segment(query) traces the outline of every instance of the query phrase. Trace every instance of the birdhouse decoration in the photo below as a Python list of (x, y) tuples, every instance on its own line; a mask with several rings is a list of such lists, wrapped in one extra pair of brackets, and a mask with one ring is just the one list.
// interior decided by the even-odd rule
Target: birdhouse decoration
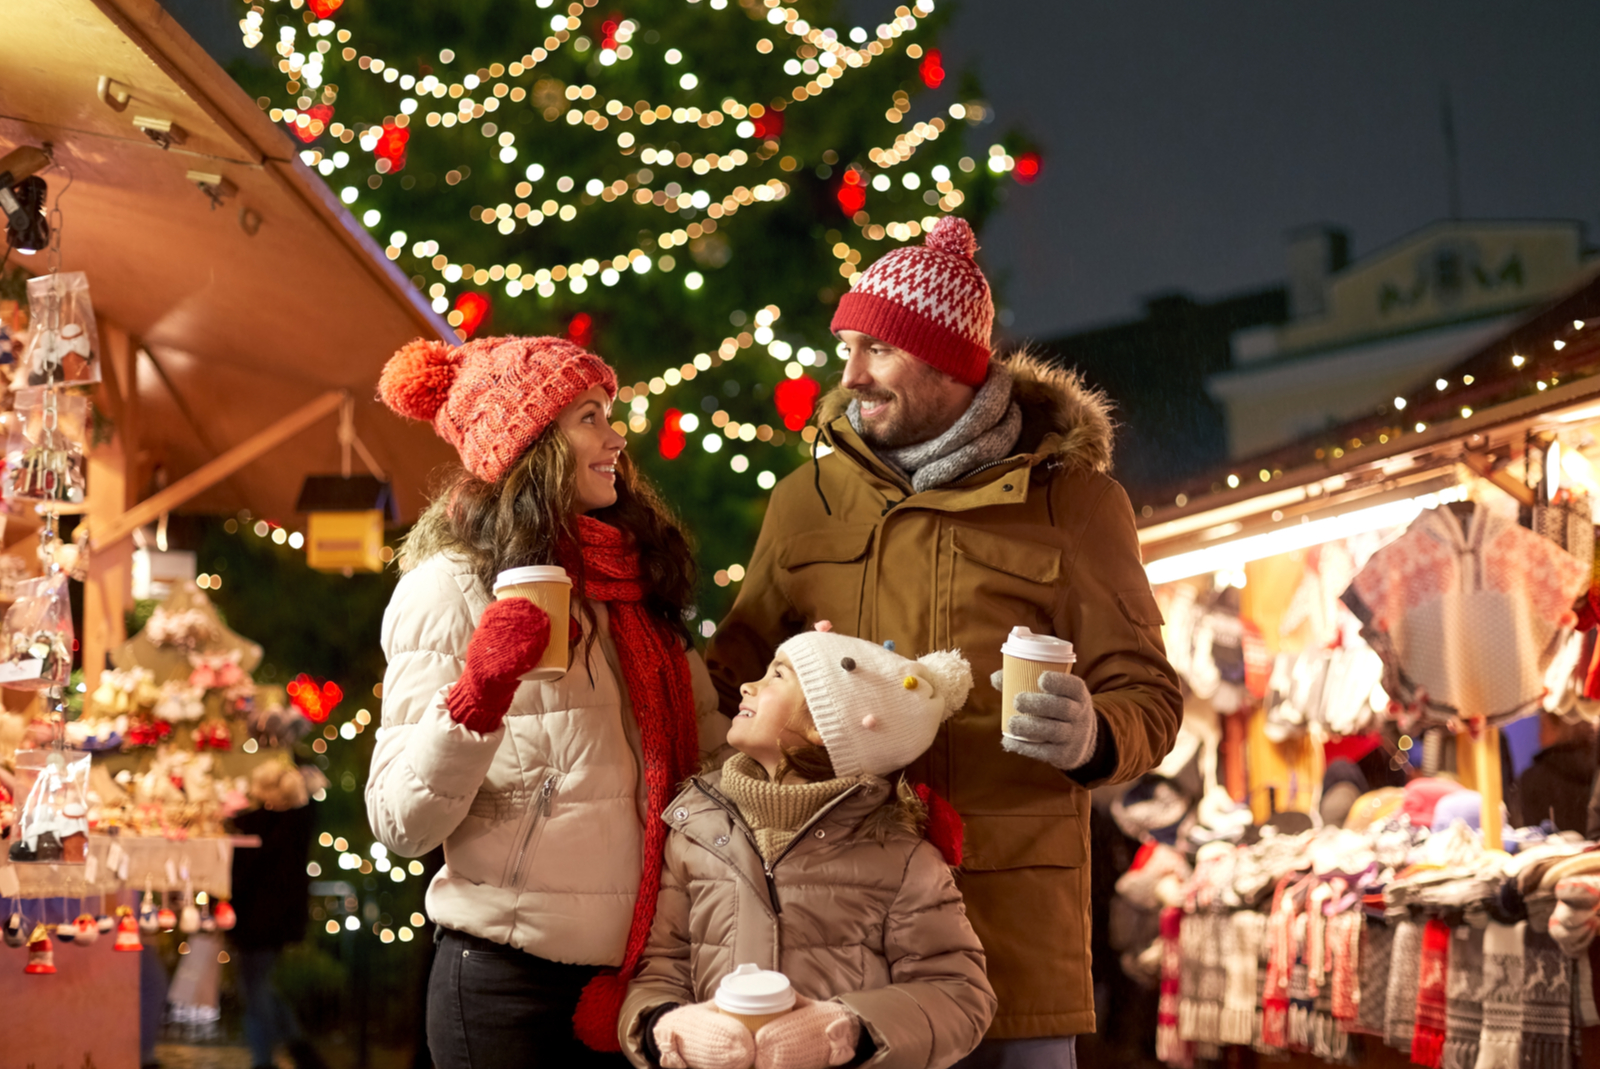
[(356, 571), (377, 572), (383, 568), (384, 529), (387, 522), (399, 522), (398, 507), (390, 485), (372, 476), (317, 475), (306, 477), (295, 509), (308, 515), (306, 548), (307, 563), (316, 570), (347, 573)]

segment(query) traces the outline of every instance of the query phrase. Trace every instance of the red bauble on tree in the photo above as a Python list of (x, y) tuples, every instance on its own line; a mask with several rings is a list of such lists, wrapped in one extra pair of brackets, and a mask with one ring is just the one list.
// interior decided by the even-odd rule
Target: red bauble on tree
[(1042, 158), (1037, 151), (1026, 151), (1016, 157), (1013, 171), (1013, 175), (1016, 181), (1022, 184), (1032, 184), (1040, 175), (1042, 168)]
[(929, 48), (925, 52), (918, 69), (918, 73), (925, 85), (929, 88), (938, 89), (945, 77), (945, 72), (942, 66), (942, 56), (940, 50), (935, 48)]
[(797, 378), (785, 380), (777, 385), (773, 394), (775, 405), (786, 429), (793, 431), (800, 431), (812, 417), (820, 391), (820, 385), (809, 376), (803, 375)]
[(462, 318), (458, 326), (464, 337), (470, 338), (482, 324), (490, 309), (490, 302), (486, 295), (473, 291), (466, 291), (459, 295), (453, 308), (461, 314)]
[(589, 314), (580, 312), (573, 316), (567, 327), (567, 338), (574, 344), (584, 348), (590, 348), (593, 338), (593, 320)]
[(313, 14), (319, 19), (329, 19), (343, 4), (345, 0), (308, 0), (308, 6)]
[(665, 411), (660, 427), (658, 449), (664, 459), (672, 460), (681, 455), (687, 443), (687, 437), (681, 426), (682, 412), (675, 408)]
[(866, 200), (866, 180), (861, 172), (852, 168), (845, 171), (835, 195), (841, 210), (846, 216), (853, 216), (864, 208)]

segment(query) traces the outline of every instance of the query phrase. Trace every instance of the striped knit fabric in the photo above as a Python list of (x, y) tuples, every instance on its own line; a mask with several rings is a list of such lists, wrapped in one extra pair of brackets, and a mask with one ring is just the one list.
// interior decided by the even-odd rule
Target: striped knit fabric
[(1169, 907), (1162, 911), (1160, 919), (1162, 954), (1160, 989), (1157, 1020), (1156, 1053), (1159, 1060), (1175, 1069), (1188, 1069), (1193, 1063), (1192, 1045), (1182, 1042), (1178, 1036), (1178, 1010), (1180, 999), (1180, 978), (1182, 966), (1181, 938), (1184, 917), (1182, 909)]
[(1232, 915), (1228, 924), (1228, 941), (1224, 959), (1226, 968), (1224, 999), (1219, 1025), (1219, 1041), (1224, 1044), (1247, 1045), (1252, 1043), (1255, 1034), (1258, 1002), (1258, 967), (1266, 926), (1266, 916), (1253, 911), (1240, 911)]
[(1409, 1054), (1414, 1036), (1422, 944), (1423, 924), (1406, 917), (1396, 924), (1389, 973), (1383, 1034), (1386, 1045)]
[(1445, 1039), (1448, 956), (1451, 941), (1450, 926), (1437, 918), (1428, 920), (1423, 933), (1422, 952), (1419, 968), (1416, 1016), (1411, 1055), (1412, 1064), (1439, 1069)]
[(1392, 958), (1394, 928), (1382, 919), (1365, 918), (1357, 971), (1359, 995), (1356, 1020), (1350, 1028), (1352, 1032), (1376, 1036), (1383, 1036), (1387, 1001), (1387, 990)]
[(1523, 945), (1527, 921), (1511, 926), (1490, 922), (1486, 929), (1483, 944), (1483, 1026), (1475, 1069), (1520, 1069), (1522, 1029), (1522, 1008), (1524, 973)]
[(1483, 1018), (1482, 998), (1483, 968), (1483, 931), (1471, 925), (1464, 924), (1455, 928), (1450, 945), (1446, 986), (1446, 1036), (1439, 1069), (1475, 1069)]
[(1567, 1069), (1570, 1065), (1572, 1002), (1571, 962), (1547, 933), (1530, 928), (1526, 933), (1524, 948), (1524, 980), (1522, 988), (1522, 1045), (1520, 1063), (1522, 1069)]
[(1362, 938), (1362, 913), (1358, 910), (1350, 910), (1330, 918), (1328, 926), (1330, 1012), (1342, 1028), (1348, 1029), (1356, 1020), (1360, 1003), (1360, 989), (1358, 972), (1360, 943)]

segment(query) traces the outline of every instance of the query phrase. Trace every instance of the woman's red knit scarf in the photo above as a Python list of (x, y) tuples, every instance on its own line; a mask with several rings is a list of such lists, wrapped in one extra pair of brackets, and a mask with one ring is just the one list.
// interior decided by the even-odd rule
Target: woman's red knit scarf
[(575, 1033), (594, 1050), (619, 1052), (618, 1019), (626, 988), (634, 973), (652, 927), (657, 902), (667, 828), (660, 818), (681, 782), (693, 773), (699, 754), (694, 698), (686, 650), (677, 633), (647, 611), (638, 552), (630, 537), (614, 527), (587, 516), (578, 519), (584, 597), (607, 603), (610, 627), (640, 735), (648, 805), (641, 881), (622, 963), (617, 972), (599, 975), (584, 988), (574, 1016)]

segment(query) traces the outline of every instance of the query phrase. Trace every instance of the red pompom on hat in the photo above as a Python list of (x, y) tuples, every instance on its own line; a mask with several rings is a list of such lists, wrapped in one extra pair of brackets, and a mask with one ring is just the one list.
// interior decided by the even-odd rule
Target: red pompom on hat
[(946, 216), (928, 233), (922, 245), (905, 246), (883, 256), (860, 275), (851, 290), (842, 296), (830, 326), (833, 333), (854, 329), (905, 351), (968, 386), (980, 385), (987, 376), (994, 308), (988, 283), (973, 258), (978, 246), (970, 225), (960, 217)]
[(403, 347), (387, 362), (379, 381), (379, 397), (390, 409), (407, 418), (431, 421), (437, 434), (457, 450), (465, 467), (479, 479), (494, 483), (519, 459), (564, 409), (585, 392), (599, 385), (613, 399), (619, 389), (615, 373), (601, 358), (564, 339), (553, 337), (493, 337), (474, 339), (459, 347), (420, 338)]

